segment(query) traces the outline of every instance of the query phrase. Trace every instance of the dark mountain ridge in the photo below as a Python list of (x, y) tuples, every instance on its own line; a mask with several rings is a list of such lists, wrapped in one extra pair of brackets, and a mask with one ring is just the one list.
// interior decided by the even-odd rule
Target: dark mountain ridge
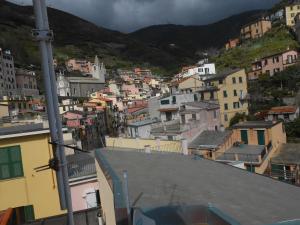
[[(169, 25), (152, 26), (147, 28), (142, 29), (130, 34), (124, 34), (120, 32), (99, 27), (83, 19), (56, 9), (49, 8), (48, 12), (51, 27), (54, 31), (55, 39), (53, 43), (55, 56), (61, 63), (68, 58), (75, 57), (93, 59), (94, 55), (99, 55), (109, 68), (127, 67), (136, 66), (148, 66), (153, 68), (157, 68), (159, 72), (170, 74), (177, 71), (180, 66), (193, 63), (199, 58), (196, 54), (197, 51), (205, 50), (208, 48), (219, 48), (223, 46), (229, 37), (237, 36), (242, 25), (258, 17), (262, 11), (253, 11), (230, 17), (214, 24), (203, 26), (191, 26)], [(39, 65), (39, 55), (37, 45), (31, 38), (31, 31), (34, 27), (34, 19), (32, 6), (21, 6), (4, 1), (0, 1), (0, 47), (4, 48), (11, 49), (15, 57), (16, 63), (21, 66), (30, 64)]]

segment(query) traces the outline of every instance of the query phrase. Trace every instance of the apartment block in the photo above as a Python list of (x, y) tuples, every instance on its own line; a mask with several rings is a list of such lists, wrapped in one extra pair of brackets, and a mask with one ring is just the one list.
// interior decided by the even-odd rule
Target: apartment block
[(14, 64), (14, 60), (12, 55), (10, 51), (8, 50), (4, 51), (0, 49), (0, 95), (3, 96), (11, 96), (16, 94), (16, 81)]
[(261, 37), (272, 28), (272, 25), (270, 20), (263, 18), (260, 19), (250, 23), (243, 26), (240, 32), (241, 34), (241, 39), (245, 41), (246, 40), (259, 38)]
[(221, 122), (224, 127), (229, 127), (230, 121), (237, 113), (243, 113), (248, 114), (248, 96), (249, 98), (248, 92), (247, 77), (246, 73), (244, 69), (236, 69), (230, 71), (224, 72), (205, 80), (206, 86), (213, 87), (217, 88), (217, 99), (220, 105)]
[(295, 18), (298, 13), (300, 13), (300, 1), (293, 1), (293, 3), (285, 7), (286, 23), (287, 26), (292, 27), (295, 25)]

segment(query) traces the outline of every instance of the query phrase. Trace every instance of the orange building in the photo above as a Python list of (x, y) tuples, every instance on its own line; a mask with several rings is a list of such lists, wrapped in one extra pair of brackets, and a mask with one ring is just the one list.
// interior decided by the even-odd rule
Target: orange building
[(240, 42), (239, 38), (233, 38), (235, 39), (231, 39), (226, 43), (225, 47), (227, 51), (228, 50), (234, 48), (238, 46)]
[(260, 19), (250, 23), (243, 26), (240, 33), (241, 33), (241, 39), (244, 40), (254, 39), (262, 37), (265, 33), (269, 31), (272, 27), (271, 21), (267, 19), (263, 18)]

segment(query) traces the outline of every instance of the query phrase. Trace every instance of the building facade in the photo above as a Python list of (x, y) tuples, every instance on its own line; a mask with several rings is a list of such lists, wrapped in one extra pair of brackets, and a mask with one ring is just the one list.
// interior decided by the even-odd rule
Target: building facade
[(253, 80), (258, 79), (261, 74), (266, 74), (272, 76), (275, 74), (284, 70), (288, 67), (296, 64), (296, 63), (298, 59), (298, 52), (295, 50), (288, 50), (283, 52), (265, 57), (252, 63), (252, 69), (248, 74), (248, 78), (249, 80)]
[(217, 99), (220, 105), (221, 122), (224, 127), (228, 127), (232, 118), (238, 113), (244, 114), (242, 113), (248, 114), (248, 92), (247, 77), (246, 73), (244, 69), (238, 69), (221, 74), (215, 76), (209, 79), (205, 80), (207, 86), (213, 86), (218, 88), (217, 95)]
[(93, 93), (100, 90), (104, 89), (105, 84), (105, 80), (106, 70), (104, 64), (100, 62), (97, 56), (95, 58), (95, 63), (92, 65), (91, 70), (91, 76), (68, 77), (63, 75), (62, 73), (59, 74), (57, 78), (57, 92), (59, 96), (63, 96), (84, 97), (88, 97)]
[(39, 95), (39, 91), (37, 87), (37, 84), (36, 75), (34, 71), (32, 71), (21, 69), (16, 69), (16, 80), (17, 90), (17, 94), (23, 96), (37, 96)]
[(286, 122), (290, 122), (296, 120), (298, 117), (299, 119), (299, 107), (293, 106), (281, 106), (279, 107), (274, 107), (269, 110), (267, 114), (266, 120), (271, 121), (275, 121), (282, 120)]
[(300, 2), (298, 1), (293, 1), (295, 2), (285, 7), (286, 24), (287, 26), (292, 27), (295, 25), (295, 18), (298, 13), (300, 13)]
[(35, 168), (48, 164), (49, 159), (53, 157), (52, 151), (52, 147), (49, 143), (49, 130), (43, 128), (41, 124), (35, 125), (27, 125), (0, 129), (0, 174), (0, 211), (9, 208), (17, 208), (20, 213), (24, 213), (26, 221), (59, 215), (65, 213), (60, 208), (59, 197), (55, 172), (51, 170), (47, 170), (40, 172), (36, 172)]
[(239, 38), (233, 38), (235, 39), (230, 39), (225, 45), (226, 50), (232, 49), (237, 47), (240, 43), (240, 42)]
[(171, 93), (174, 94), (192, 93), (195, 92), (202, 87), (205, 86), (204, 82), (200, 80), (200, 79), (198, 75), (192, 75), (194, 76), (190, 76), (171, 83)]
[(14, 64), (14, 60), (12, 55), (10, 51), (9, 50), (5, 51), (4, 51), (0, 49), (0, 95), (3, 96), (11, 96), (16, 94), (16, 88), (17, 88), (16, 84), (16, 80)]
[(210, 75), (216, 74), (216, 70), (215, 65), (214, 63), (208, 63), (208, 61), (206, 60), (201, 60), (203, 61), (199, 61), (196, 66), (188, 67), (182, 69), (182, 76), (183, 78), (195, 75), (196, 75), (200, 76), (198, 77), (203, 79), (206, 77)]
[(272, 28), (272, 25), (270, 20), (263, 18), (262, 18), (258, 20), (245, 25), (246, 26), (243, 26), (240, 33), (241, 33), (241, 39), (245, 41), (246, 40), (259, 38), (261, 37), (268, 31)]

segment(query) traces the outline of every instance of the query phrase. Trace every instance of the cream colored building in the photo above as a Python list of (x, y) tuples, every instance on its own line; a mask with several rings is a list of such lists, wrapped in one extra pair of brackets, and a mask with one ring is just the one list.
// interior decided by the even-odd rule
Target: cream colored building
[(198, 75), (194, 75), (189, 77), (188, 77), (181, 79), (182, 80), (172, 82), (171, 86), (171, 90), (172, 94), (181, 93), (193, 93), (203, 86), (205, 86), (204, 82), (200, 80)]
[(243, 113), (248, 114), (248, 100), (247, 102), (248, 94), (247, 77), (246, 73), (244, 69), (237, 69), (221, 74), (217, 75), (205, 80), (207, 86), (213, 86), (218, 88), (217, 94), (217, 98), (220, 105), (221, 120), (221, 124), (225, 127), (229, 127), (230, 121), (237, 113)]
[(292, 4), (285, 7), (286, 21), (286, 25), (290, 27), (293, 27), (295, 24), (295, 18), (298, 13), (300, 13), (300, 2), (296, 2)]

